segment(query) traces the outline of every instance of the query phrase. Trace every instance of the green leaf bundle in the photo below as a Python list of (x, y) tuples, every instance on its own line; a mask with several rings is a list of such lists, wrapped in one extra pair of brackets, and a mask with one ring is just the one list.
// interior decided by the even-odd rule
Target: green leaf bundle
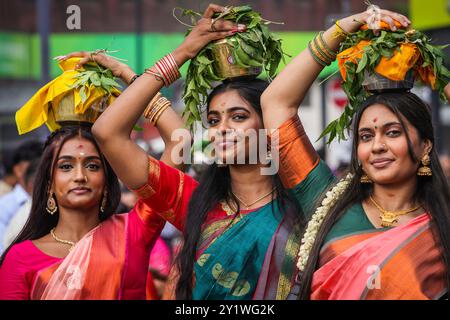
[(111, 70), (97, 64), (88, 63), (82, 67), (85, 69), (74, 76), (77, 80), (71, 87), (73, 89), (77, 89), (79, 93), (83, 104), (88, 98), (87, 93), (89, 92), (89, 88), (93, 86), (99, 88), (103, 90), (106, 96), (111, 95), (113, 88), (120, 89), (120, 85), (116, 82)]
[(322, 133), (319, 139), (329, 134), (328, 143), (332, 141), (337, 137), (339, 141), (346, 139), (345, 131), (348, 131), (353, 117), (359, 107), (370, 93), (363, 89), (364, 73), (373, 74), (382, 57), (389, 59), (394, 55), (395, 51), (400, 51), (401, 44), (406, 43), (411, 43), (415, 44), (419, 51), (421, 56), (412, 69), (417, 72), (417, 68), (422, 68), (431, 67), (434, 75), (436, 79), (435, 84), (435, 89), (439, 91), (441, 99), (445, 100), (445, 96), (443, 90), (450, 77), (450, 72), (444, 65), (445, 56), (442, 50), (446, 46), (434, 46), (426, 35), (419, 31), (398, 29), (397, 31), (384, 30), (377, 36), (370, 30), (361, 30), (350, 35), (341, 43), (340, 52), (355, 46), (362, 40), (369, 40), (370, 44), (363, 49), (362, 57), (355, 62), (349, 61), (345, 62), (346, 76), (342, 84), (342, 87), (348, 97), (349, 101), (340, 117), (330, 123)]
[[(233, 48), (232, 51), (233, 58), (236, 64), (245, 68), (256, 67), (260, 67), (265, 70), (269, 80), (275, 76), (279, 63), (283, 59), (285, 54), (282, 49), (281, 41), (277, 36), (270, 32), (267, 25), (274, 22), (263, 19), (260, 14), (252, 10), (250, 6), (245, 5), (236, 7), (227, 7), (226, 11), (213, 17), (216, 19), (221, 18), (236, 23), (246, 25), (246, 31), (238, 33), (226, 38), (229, 45)], [(186, 77), (186, 83), (183, 96), (185, 107), (182, 117), (186, 117), (187, 125), (192, 129), (193, 125), (195, 121), (201, 121), (201, 111), (206, 102), (208, 91), (212, 89), (212, 83), (216, 81), (221, 81), (226, 80), (217, 72), (212, 52), (214, 43), (209, 43), (206, 47), (201, 50), (196, 57), (191, 60)], [(196, 19), (202, 15), (191, 10), (183, 10), (183, 16), (190, 16), (193, 24), (196, 24)]]

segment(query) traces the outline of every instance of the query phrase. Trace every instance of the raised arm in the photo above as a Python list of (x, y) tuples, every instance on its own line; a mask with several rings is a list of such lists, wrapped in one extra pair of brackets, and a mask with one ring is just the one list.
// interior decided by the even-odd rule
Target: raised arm
[[(131, 131), (148, 104), (158, 91), (162, 88), (163, 84), (158, 77), (148, 73), (144, 73), (131, 84), (106, 110), (95, 123), (92, 130), (103, 152), (119, 178), (129, 187), (133, 189), (138, 189), (146, 184), (149, 161), (146, 152), (133, 142), (130, 138)], [(210, 5), (197, 25), (185, 39), (181, 45), (172, 53), (178, 67), (182, 66), (188, 59), (193, 58), (209, 42), (232, 34), (232, 30), (235, 26), (233, 23), (221, 20), (217, 21), (214, 25), (214, 31), (211, 27), (212, 16), (216, 12), (222, 12), (225, 8), (215, 5)], [(159, 120), (176, 123), (177, 119), (173, 113), (166, 113)]]
[[(263, 93), (261, 101), (265, 129), (276, 129), (277, 135), (271, 135), (271, 141), (272, 155), (274, 150), (279, 158), (279, 169), (278, 174), (284, 186), (292, 191), (305, 215), (309, 218), (318, 198), (330, 185), (334, 180), (334, 176), (325, 163), (321, 161), (311, 142), (304, 131), (301, 121), (297, 115), (300, 104), (312, 84), (324, 67), (316, 60), (308, 49), (304, 50), (287, 65)], [(322, 38), (329, 50), (336, 51), (344, 38), (346, 33), (355, 32), (362, 24), (367, 22), (369, 15), (368, 11), (342, 19), (323, 33)], [(381, 10), (379, 18), (394, 27), (394, 20), (398, 20), (402, 25), (407, 26), (409, 22), (406, 17), (389, 11)], [(336, 28), (340, 28), (338, 33)]]
[[(261, 99), (261, 104), (263, 112), (265, 129), (275, 129), (292, 117), (298, 112), (298, 108), (312, 84), (324, 67), (315, 60), (311, 54), (307, 47), (287, 65), (264, 92)], [(326, 44), (331, 50), (336, 51), (340, 43), (345, 37), (343, 32), (350, 33), (357, 31), (362, 24), (367, 23), (370, 16), (369, 11), (357, 14), (339, 20), (340, 30), (336, 30), (338, 26), (334, 25), (323, 33), (323, 39)], [(386, 10), (380, 10), (380, 20), (387, 22), (391, 27), (391, 29), (395, 28), (394, 20), (398, 21), (405, 27), (409, 25), (409, 20), (402, 15)], [(340, 34), (336, 38), (334, 34)]]

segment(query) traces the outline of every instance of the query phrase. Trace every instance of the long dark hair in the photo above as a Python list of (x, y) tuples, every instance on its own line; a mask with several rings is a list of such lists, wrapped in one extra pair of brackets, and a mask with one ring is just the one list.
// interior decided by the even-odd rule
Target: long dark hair
[(48, 191), (51, 185), (56, 161), (55, 160), (59, 154), (61, 149), (65, 142), (73, 138), (78, 137), (85, 139), (93, 143), (99, 154), (102, 160), (105, 174), (105, 185), (108, 196), (104, 212), (100, 214), (100, 220), (104, 221), (114, 214), (117, 207), (120, 201), (120, 187), (117, 177), (99, 149), (92, 134), (89, 126), (66, 126), (50, 134), (44, 146), (44, 150), (39, 163), (34, 183), (32, 199), (32, 204), (29, 217), (25, 225), (19, 234), (2, 255), (0, 261), (1, 265), (7, 253), (13, 245), (26, 240), (33, 240), (41, 238), (50, 232), (50, 230), (56, 226), (59, 218), (59, 210), (52, 215), (47, 212), (46, 208), (48, 196)]
[[(182, 249), (177, 258), (177, 266), (180, 273), (176, 289), (176, 299), (192, 299), (194, 265), (196, 251), (201, 232), (201, 227), (206, 218), (208, 213), (222, 200), (230, 200), (237, 205), (237, 213), (239, 210), (239, 203), (231, 192), (231, 179), (228, 167), (219, 167), (214, 163), (203, 173), (199, 181), (199, 184), (192, 196), (189, 203), (187, 217), (184, 229), (184, 240)], [(207, 102), (208, 109), (213, 98), (219, 94), (229, 91), (234, 90), (245, 100), (251, 105), (262, 119), (262, 112), (260, 104), (260, 99), (263, 92), (268, 86), (268, 82), (257, 79), (240, 79), (225, 82), (215, 88), (208, 97)], [(278, 175), (272, 176), (273, 184), (276, 189), (272, 198), (276, 197), (278, 201), (278, 205), (281, 211), (285, 212), (288, 206), (298, 212), (300, 210), (295, 200), (291, 197), (283, 186)], [(302, 226), (301, 214), (298, 214), (298, 222)]]
[[(370, 106), (377, 104), (384, 105), (397, 115), (406, 135), (408, 146), (409, 155), (414, 162), (419, 163), (420, 159), (415, 156), (412, 144), (402, 117), (406, 118), (417, 130), (421, 140), (429, 139), (434, 144), (435, 140), (433, 130), (430, 107), (414, 94), (403, 92), (401, 93), (382, 93), (370, 96), (359, 109), (353, 120), (353, 141), (351, 165), (351, 171), (354, 175), (346, 192), (326, 217), (321, 225), (307, 263), (300, 277), (300, 288), (299, 299), (309, 299), (313, 275), (318, 265), (319, 255), (324, 239), (334, 225), (353, 204), (361, 202), (371, 194), (373, 187), (369, 184), (364, 184), (360, 182), (363, 172), (358, 162), (357, 153), (359, 138), (357, 132), (363, 112)], [(450, 288), (449, 260), (450, 256), (450, 188), (440, 165), (437, 153), (433, 146), (430, 154), (432, 177), (418, 177), (417, 188), (414, 195), (415, 199), (422, 204), (432, 217), (433, 230), (436, 234), (442, 249), (444, 260), (447, 266), (447, 288)]]

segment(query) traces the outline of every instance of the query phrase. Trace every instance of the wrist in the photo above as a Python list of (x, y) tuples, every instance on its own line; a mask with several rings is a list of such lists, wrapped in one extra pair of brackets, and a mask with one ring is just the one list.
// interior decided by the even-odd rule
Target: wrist
[(131, 68), (127, 66), (127, 67), (123, 69), (120, 75), (120, 78), (127, 84), (129, 84), (131, 80), (136, 74)]
[(180, 47), (177, 47), (172, 53), (179, 68), (188, 60), (192, 59), (193, 57), (190, 56), (187, 51)]

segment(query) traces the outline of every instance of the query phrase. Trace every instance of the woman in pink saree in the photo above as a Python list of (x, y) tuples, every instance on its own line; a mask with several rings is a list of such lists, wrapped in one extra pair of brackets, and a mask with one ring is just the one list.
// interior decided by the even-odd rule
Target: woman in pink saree
[[(11, 245), (3, 254), (0, 261), (0, 299), (30, 299), (35, 300), (58, 299), (145, 299), (150, 253), (165, 223), (163, 219), (140, 199), (128, 214), (114, 214), (120, 199), (120, 189), (118, 179), (96, 144), (90, 130), (90, 125), (63, 126), (48, 137), (39, 166), (34, 189), (32, 206), (29, 219), (19, 235)], [(172, 166), (169, 155), (174, 145), (170, 140), (171, 132), (183, 123), (172, 108), (168, 108), (162, 115), (157, 125), (158, 129), (166, 143), (166, 149), (161, 160)], [(134, 76), (129, 67), (110, 58), (97, 57), (97, 62), (112, 70), (116, 76), (121, 75), (125, 83)], [(69, 58), (68, 64), (83, 63), (79, 58)]]
[(140, 200), (128, 214), (113, 214), (119, 202), (120, 192), (118, 181), (113, 171), (98, 150), (89, 129), (79, 127), (64, 127), (49, 137), (39, 168), (30, 217), (26, 225), (18, 237), (3, 255), (0, 270), (0, 299), (145, 299), (148, 264), (150, 252), (164, 224), (161, 218)]

